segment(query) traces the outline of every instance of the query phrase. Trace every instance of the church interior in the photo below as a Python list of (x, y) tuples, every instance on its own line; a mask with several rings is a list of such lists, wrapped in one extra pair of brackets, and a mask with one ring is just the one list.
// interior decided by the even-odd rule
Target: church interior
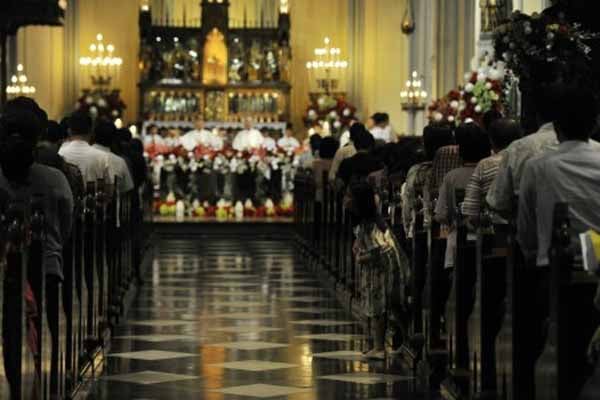
[(592, 0), (2, 0), (0, 14), (0, 400), (288, 399), (293, 400), (593, 400), (600, 396), (600, 6)]

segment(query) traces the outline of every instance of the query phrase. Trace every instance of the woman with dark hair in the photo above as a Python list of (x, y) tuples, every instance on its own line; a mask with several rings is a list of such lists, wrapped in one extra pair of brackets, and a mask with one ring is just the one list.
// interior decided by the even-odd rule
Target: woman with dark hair
[(362, 310), (372, 329), (373, 348), (365, 353), (366, 358), (380, 359), (385, 358), (385, 343), (386, 322), (393, 319), (401, 324), (404, 319), (401, 315), (407, 310), (406, 293), (410, 277), (409, 260), (398, 245), (393, 234), (385, 222), (377, 212), (377, 202), (375, 194), (371, 186), (364, 181), (355, 183), (351, 187), (351, 208), (356, 219), (355, 238), (353, 249), (358, 267)]
[(313, 161), (311, 167), (316, 187), (316, 197), (317, 201), (322, 201), (324, 182), (323, 178), (325, 173), (328, 175), (332, 162), (333, 158), (339, 147), (339, 143), (334, 137), (324, 137), (320, 143), (320, 149), (317, 157)]
[(442, 125), (429, 125), (424, 129), (423, 136), (423, 156), (425, 161), (411, 167), (408, 171), (402, 195), (402, 208), (403, 226), (407, 237), (412, 239), (416, 213), (420, 212), (421, 208), (418, 197), (423, 194), (425, 188), (425, 184), (430, 177), (432, 168), (432, 162), (435, 155), (440, 148), (453, 144), (454, 140), (452, 130), (450, 127)]

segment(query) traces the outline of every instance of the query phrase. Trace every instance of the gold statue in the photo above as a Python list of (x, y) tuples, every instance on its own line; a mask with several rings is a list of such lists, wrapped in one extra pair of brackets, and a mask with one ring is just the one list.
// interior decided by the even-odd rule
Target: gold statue
[(500, 24), (502, 13), (503, 15), (504, 4), (503, 0), (480, 0), (481, 16), (481, 27), (482, 32), (491, 32), (495, 30)]
[(203, 71), (203, 83), (210, 85), (227, 85), (227, 63), (228, 57), (227, 48), (225, 43), (224, 36), (218, 29), (214, 28), (207, 36), (204, 46)]

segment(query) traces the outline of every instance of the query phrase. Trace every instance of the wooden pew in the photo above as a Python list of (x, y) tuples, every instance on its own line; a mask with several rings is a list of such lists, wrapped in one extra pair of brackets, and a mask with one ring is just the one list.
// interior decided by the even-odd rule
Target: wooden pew
[(593, 369), (586, 359), (587, 346), (600, 322), (600, 314), (594, 305), (594, 298), (598, 284), (598, 279), (582, 270), (575, 256), (580, 250), (572, 245), (569, 218), (568, 204), (560, 203), (555, 206), (553, 224), (552, 247), (550, 253), (551, 268), (549, 297), (550, 307), (547, 340), (542, 354), (537, 361), (535, 373), (535, 399), (546, 400), (577, 399), (585, 380), (592, 374)]
[(99, 287), (98, 276), (96, 271), (97, 265), (96, 240), (96, 182), (88, 182), (86, 186), (86, 191), (83, 234), (84, 240), (84, 282), (87, 288), (87, 322), (86, 327), (87, 329), (84, 341), (85, 352), (90, 362), (99, 345), (98, 325), (99, 317)]
[(453, 271), (452, 284), (446, 305), (446, 325), (447, 335), (446, 346), (448, 354), (448, 373), (441, 385), (441, 395), (446, 399), (463, 399), (468, 397), (470, 376), (469, 365), (468, 321), (473, 307), (474, 295), (473, 291), (475, 282), (475, 246), (473, 242), (468, 241), (468, 229), (460, 208), (465, 196), (465, 190), (458, 188), (455, 192), (456, 206), (456, 257)]
[[(415, 374), (418, 363), (421, 361), (424, 342), (423, 323), (423, 292), (425, 283), (427, 264), (427, 239), (428, 233), (424, 226), (423, 204), (422, 201), (423, 196), (421, 190), (415, 194), (418, 202), (415, 220), (415, 225), (413, 237), (411, 241), (411, 273), (412, 279), (410, 284), (411, 312), (409, 324), (408, 337), (401, 349), (401, 355), (406, 366)], [(401, 214), (398, 212), (398, 219), (401, 219)]]
[(101, 341), (106, 339), (107, 333), (109, 326), (108, 307), (109, 291), (107, 252), (107, 198), (110, 194), (105, 192), (107, 188), (104, 180), (98, 180), (95, 201), (95, 246), (96, 268), (97, 278), (99, 283), (98, 292), (98, 337)]
[[(495, 343), (500, 327), (502, 309), (505, 296), (507, 240), (508, 224), (492, 224), (490, 213), (485, 208), (481, 214), (477, 234), (477, 274), (475, 286), (475, 300), (472, 313), (469, 319), (469, 368), (471, 372), (470, 392), (471, 398), (484, 399), (496, 399), (496, 360)], [(486, 204), (483, 200), (481, 204)]]
[[(427, 232), (427, 267), (425, 284), (423, 292), (423, 325), (424, 347), (423, 356), (417, 367), (417, 379), (420, 387), (427, 391), (437, 391), (442, 380), (445, 375), (448, 358), (445, 342), (445, 338), (442, 333), (441, 318), (443, 314), (443, 279), (444, 259), (446, 244), (446, 239), (440, 236), (440, 224), (432, 220)], [(429, 214), (433, 215), (435, 200), (429, 206)]]

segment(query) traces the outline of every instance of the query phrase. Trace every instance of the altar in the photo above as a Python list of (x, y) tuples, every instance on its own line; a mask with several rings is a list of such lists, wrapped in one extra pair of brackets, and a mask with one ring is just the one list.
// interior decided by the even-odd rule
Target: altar
[[(243, 127), (244, 121), (252, 120), (252, 127), (274, 144), (284, 135), (290, 115), (290, 18), (285, 6), (280, 10), (276, 26), (266, 22), (229, 21), (230, 1), (201, 0), (199, 20), (174, 21), (167, 15), (154, 15), (150, 6), (142, 7), (139, 14), (140, 37), (140, 120), (144, 121), (140, 132), (145, 145), (145, 153), (153, 180), (155, 213), (163, 218), (189, 221), (190, 218), (204, 218), (208, 220), (238, 220), (246, 218), (289, 217), (293, 209), (293, 177), (299, 164), (299, 149), (290, 150), (276, 146), (250, 148), (243, 151), (233, 150), (233, 138)], [(182, 143), (181, 138), (193, 128), (197, 119), (203, 120), (203, 127), (222, 144), (217, 148), (201, 145), (196, 146)]]

